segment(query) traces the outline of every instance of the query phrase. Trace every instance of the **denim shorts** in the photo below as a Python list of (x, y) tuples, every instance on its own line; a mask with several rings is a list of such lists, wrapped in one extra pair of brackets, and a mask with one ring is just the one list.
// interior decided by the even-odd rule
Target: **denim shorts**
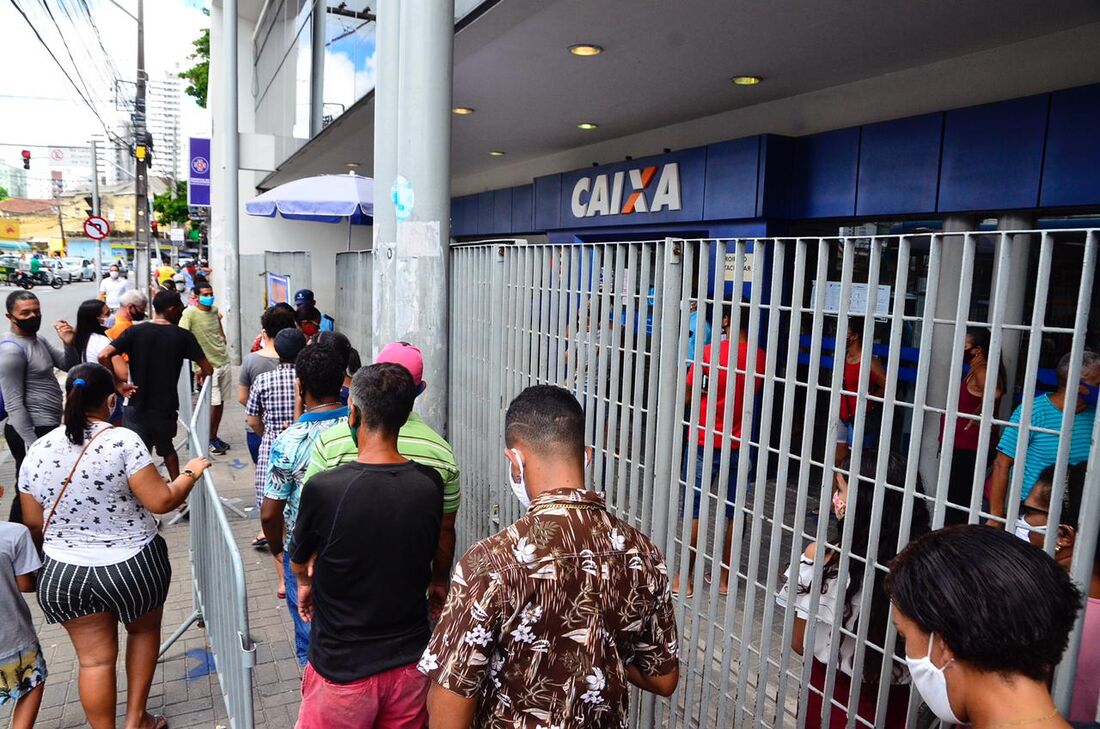
[[(685, 449), (681, 467), (681, 480), (686, 484), (688, 479), (689, 459), (694, 451), (695, 461), (694, 487), (692, 491), (692, 514), (694, 518), (699, 518), (705, 463), (705, 445), (688, 445)], [(740, 455), (737, 449), (733, 448), (729, 455), (728, 472), (724, 496), (726, 519), (732, 519), (735, 512), (736, 489)], [(715, 447), (712, 451), (709, 494), (716, 494), (720, 473), (721, 449)], [(749, 466), (749, 483), (751, 487), (752, 463), (750, 459)], [(684, 508), (682, 504), (681, 515)]]

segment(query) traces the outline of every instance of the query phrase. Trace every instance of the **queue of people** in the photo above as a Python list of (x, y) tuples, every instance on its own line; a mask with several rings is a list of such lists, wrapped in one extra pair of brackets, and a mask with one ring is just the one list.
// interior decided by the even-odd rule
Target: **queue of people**
[[(455, 516), (461, 505), (460, 474), (452, 447), (414, 411), (427, 386), (422, 355), (413, 342), (392, 342), (365, 368), (345, 336), (319, 330), (322, 319), (309, 290), (294, 296), (298, 309), (276, 304), (262, 313), (258, 345), (241, 366), (237, 397), (245, 407), (262, 529), (252, 545), (270, 551), (294, 628), (294, 653), (304, 670), (298, 727), (620, 726), (630, 715), (630, 687), (669, 697), (679, 682), (679, 638), (673, 599), (681, 588), (650, 538), (610, 512), (602, 496), (586, 489), (585, 413), (570, 391), (547, 384), (526, 388), (506, 408), (503, 449), (512, 492), (526, 513), (502, 532), (479, 541), (455, 562)], [(829, 481), (837, 535), (809, 545), (787, 571), (776, 601), (795, 615), (791, 649), (811, 662), (805, 725), (847, 723), (851, 716), (885, 727), (906, 727), (910, 685), (938, 718), (958, 725), (1065, 727), (1046, 687), (1083, 600), (1087, 602), (1071, 720), (1091, 718), (1100, 690), (1096, 645), (1100, 627), (1100, 553), (1083, 596), (1067, 577), (1082, 526), (1084, 469), (1100, 383), (1100, 356), (1086, 351), (1078, 384), (1069, 381), (1070, 359), (1058, 363), (1059, 390), (1036, 400), (1029, 425), (1058, 431), (1066, 408), (1074, 412), (1066, 484), (1054, 484), (1059, 435), (1023, 428), (1020, 408), (999, 437), (987, 507), (1002, 518), (1021, 438), (1026, 459), (1020, 518), (1008, 531), (964, 524), (933, 532), (923, 482), (906, 491), (906, 459), (886, 452), (884, 473), (872, 430), (856, 463), (850, 453), (860, 370), (867, 365), (873, 395), (885, 382), (880, 362), (861, 363), (863, 327), (858, 321), (848, 331), (835, 471)], [(189, 306), (168, 272), (145, 321), (147, 296), (133, 289), (79, 306), (75, 325), (55, 324), (63, 349), (38, 338), (42, 314), (35, 294), (20, 290), (7, 298), (11, 333), (0, 341), (0, 385), (10, 418), (4, 432), (14, 455), (19, 444), (18, 514), (0, 529), (0, 668), (15, 727), (33, 726), (48, 672), (20, 591), (36, 590), (47, 622), (64, 626), (80, 660), (80, 699), (93, 729), (116, 726), (118, 623), (126, 629), (126, 727), (166, 727), (167, 720), (146, 711), (172, 568), (154, 516), (179, 508), (210, 462), (200, 457), (181, 468), (174, 450), (180, 370), (192, 365), (197, 384), (210, 377), (220, 406), (231, 390), (225, 334), (209, 282), (195, 279)], [(720, 333), (703, 333), (702, 359), (688, 362), (686, 400), (702, 378), (699, 422), (687, 422), (681, 509), (693, 506), (692, 559), (705, 471), (728, 508), (719, 592), (728, 590), (737, 461), (728, 462), (729, 482), (718, 485), (721, 451), (736, 450), (752, 424), (741, 422), (744, 393), (759, 390), (766, 356), (747, 340), (747, 316), (734, 342), (729, 311), (722, 312)], [(948, 489), (951, 502), (969, 500), (975, 475), (967, 457), (987, 389), (1004, 394), (1003, 376), (988, 371), (988, 337), (968, 333), (958, 425), (940, 440), (960, 459)], [(210, 453), (225, 454), (220, 409), (212, 412)], [(900, 636), (891, 655), (882, 650), (891, 619)], [(1057, 525), (1047, 522), (1054, 493), (1064, 494)], [(729, 368), (736, 368), (732, 402), (725, 399)], [(859, 706), (845, 707), (853, 686), (860, 686)], [(163, 458), (168, 479), (152, 464), (152, 450)], [(1054, 558), (1040, 548), (1053, 531)], [(69, 370), (63, 393), (54, 369)], [(858, 633), (869, 641), (860, 660)], [(886, 703), (876, 702), (884, 678)]]

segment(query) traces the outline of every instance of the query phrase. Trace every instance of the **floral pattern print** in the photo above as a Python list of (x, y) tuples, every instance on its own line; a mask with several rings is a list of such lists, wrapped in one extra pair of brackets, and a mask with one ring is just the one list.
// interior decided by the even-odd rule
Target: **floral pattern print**
[(678, 639), (666, 567), (659, 551), (647, 537), (607, 512), (601, 495), (574, 489), (558, 489), (535, 498), (528, 513), (509, 528), (473, 546), (456, 565), (446, 608), (418, 668), (448, 690), (468, 698), (478, 698), (474, 727), (537, 729), (626, 726), (628, 715), (627, 668), (632, 665), (648, 677), (668, 674), (678, 666)]

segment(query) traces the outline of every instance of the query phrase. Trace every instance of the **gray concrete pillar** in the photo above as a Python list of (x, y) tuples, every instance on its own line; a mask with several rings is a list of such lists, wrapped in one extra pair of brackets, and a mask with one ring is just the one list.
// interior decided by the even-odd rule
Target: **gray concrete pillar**
[(418, 345), (424, 356), (427, 391), (417, 399), (417, 411), (430, 425), (445, 434), (447, 421), (448, 293), (451, 115), (453, 60), (454, 0), (382, 0), (378, 12), (378, 83), (375, 96), (375, 216), (373, 341), (375, 353), (389, 341), (402, 340)]
[[(1030, 256), (1033, 235), (1019, 233), (1006, 236), (1010, 255), (1008, 270), (1005, 274), (1009, 278), (1006, 298), (1003, 303), (1005, 324), (1024, 324), (1024, 311), (1028, 291), (1035, 291), (1029, 282)], [(1015, 390), (1018, 374), (1021, 370), (1024, 337), (1021, 331), (1004, 330), (1001, 355), (1006, 373), (1006, 391), (1009, 396), (1002, 398), (1000, 416), (1006, 418), (1010, 417), (1013, 407), (1011, 393)], [(1034, 225), (1034, 219), (1025, 215), (1002, 215), (998, 220), (998, 230), (1007, 231), (1030, 230)], [(994, 258), (993, 291), (1001, 273)], [(991, 299), (990, 310), (999, 303)]]
[[(942, 244), (938, 284), (938, 294), (935, 304), (935, 318), (954, 321), (957, 311), (964, 244), (964, 236), (944, 236)], [(954, 345), (954, 327), (946, 324), (934, 326), (931, 352), (921, 352), (920, 356), (930, 358), (930, 365), (926, 400), (928, 405), (942, 408), (946, 406), (950, 382), (952, 349)], [(923, 420), (924, 430), (920, 455), (920, 473), (925, 482), (925, 491), (930, 494), (936, 493), (936, 480), (939, 464), (939, 450), (938, 435), (941, 417), (938, 413), (925, 413)], [(980, 221), (976, 216), (952, 216), (944, 220), (943, 233), (976, 231)]]
[(309, 129), (311, 138), (320, 133), (323, 127), (323, 104), (324, 66), (326, 35), (327, 3), (322, 0), (318, 0), (315, 4), (312, 13), (310, 88), (310, 125)]

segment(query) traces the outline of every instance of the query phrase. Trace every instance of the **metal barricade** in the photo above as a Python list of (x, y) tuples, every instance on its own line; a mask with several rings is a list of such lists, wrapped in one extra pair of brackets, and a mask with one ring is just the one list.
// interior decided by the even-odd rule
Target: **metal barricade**
[[(190, 495), (190, 552), (195, 610), (160, 648), (161, 656), (197, 622), (205, 626), (231, 728), (236, 729), (251, 729), (254, 725), (252, 673), (255, 662), (255, 647), (249, 628), (245, 574), (241, 557), (211, 474), (206, 471)], [(205, 456), (208, 443), (211, 381), (207, 379), (202, 388), (188, 428), (189, 451), (192, 457)]]
[[(852, 597), (852, 621), (839, 605), (830, 624), (807, 621), (805, 658), (790, 649), (796, 616), (793, 584), (788, 607), (777, 601), (789, 565), (797, 578), (802, 551), (812, 542), (838, 546), (837, 584), (872, 584), (910, 538), (911, 526), (939, 528), (950, 512), (972, 523), (994, 518), (982, 501), (986, 475), (1018, 394), (1022, 430), (1002, 519), (1012, 528), (1019, 509), (1028, 438), (1039, 432), (1060, 434), (1050, 512), (1055, 523), (1062, 505), (1073, 418), (1069, 408), (1055, 431), (1034, 426), (1031, 413), (1053, 377), (1078, 382), (1093, 300), (1098, 230), (1047, 230), (848, 237), (645, 241), (595, 244), (471, 245), (452, 249), (450, 388), (451, 435), (465, 484), (458, 525), (461, 548), (510, 524), (521, 512), (506, 484), (502, 419), (508, 402), (528, 384), (555, 383), (572, 390), (586, 410), (586, 442), (596, 453), (588, 473), (590, 487), (606, 492), (609, 508), (660, 544), (680, 585), (681, 683), (671, 699), (633, 701), (633, 726), (803, 726), (811, 693), (848, 714), (845, 727), (883, 726), (895, 669), (903, 670), (894, 625), (871, 624), (873, 589)], [(978, 415), (958, 412), (968, 327), (988, 333), (989, 373), (1004, 363), (1013, 374), (1000, 411), (994, 377), (987, 378)], [(1071, 576), (1080, 585), (1088, 585), (1100, 522), (1100, 488), (1086, 489)], [(850, 504), (869, 490), (872, 513), (862, 557), (853, 547), (853, 520), (830, 520), (832, 483), (839, 472), (848, 482)], [(978, 445), (964, 500), (949, 498), (956, 422), (972, 422)], [(1063, 710), (1069, 706), (1082, 620), (1054, 680), (1055, 699)], [(739, 342), (744, 331), (745, 355), (708, 366), (721, 374), (705, 376), (712, 349)], [(852, 650), (847, 676), (877, 675), (878, 681), (851, 680), (851, 690), (837, 691), (841, 643)], [(1100, 481), (1100, 419), (1095, 419), (1086, 481)], [(837, 637), (820, 669), (810, 659), (818, 629)], [(849, 324), (855, 327), (860, 363), (881, 362), (845, 373)], [(875, 691), (873, 717), (848, 712), (864, 691)], [(885, 485), (892, 452), (905, 464), (900, 484)], [(873, 478), (842, 467), (845, 451), (854, 464), (868, 457)], [(698, 542), (692, 542), (695, 483), (699, 483)], [(920, 698), (909, 690), (905, 709), (913, 726)], [(821, 591), (810, 591), (808, 614), (818, 614)], [(823, 564), (813, 562), (813, 584), (823, 584)], [(1044, 547), (1053, 554), (1055, 530), (1049, 530)], [(1062, 354), (1068, 354), (1069, 368), (1055, 372)], [(901, 513), (885, 513), (898, 494)], [(707, 408), (717, 398), (737, 405)], [(718, 588), (728, 569), (728, 595)]]

